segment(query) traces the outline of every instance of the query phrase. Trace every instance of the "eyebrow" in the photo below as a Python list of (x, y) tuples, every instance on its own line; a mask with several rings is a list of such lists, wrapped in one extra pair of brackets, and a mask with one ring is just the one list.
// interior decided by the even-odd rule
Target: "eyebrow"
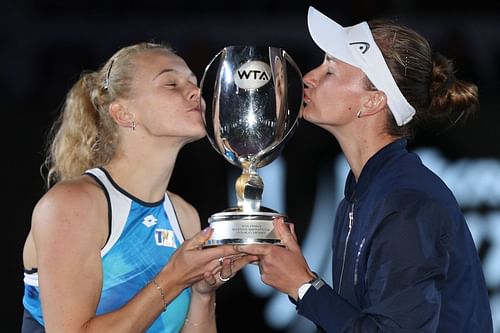
[[(176, 72), (180, 73), (177, 70), (169, 68), (168, 68), (161, 70), (158, 74), (154, 76), (153, 80), (154, 80), (163, 74), (171, 72)], [(196, 77), (192, 72), (189, 76), (191, 78), (195, 78), (196, 80)]]
[(166, 69), (161, 70), (158, 74), (154, 76), (153, 80), (154, 80), (161, 75), (165, 73), (171, 72), (176, 70), (168, 68)]

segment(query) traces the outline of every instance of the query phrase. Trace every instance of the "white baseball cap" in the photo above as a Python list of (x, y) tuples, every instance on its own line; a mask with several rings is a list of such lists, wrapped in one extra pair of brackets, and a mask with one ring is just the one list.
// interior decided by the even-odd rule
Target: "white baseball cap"
[(374, 40), (370, 28), (366, 22), (362, 22), (353, 26), (343, 27), (311, 6), (308, 11), (308, 28), (312, 38), (319, 48), (331, 56), (351, 65), (361, 69), (375, 86), (379, 90), (383, 91), (387, 96), (387, 102), (392, 113), (398, 125), (401, 126), (409, 122), (415, 113), (415, 109), (408, 102), (399, 89), (386, 63), (380, 50)]

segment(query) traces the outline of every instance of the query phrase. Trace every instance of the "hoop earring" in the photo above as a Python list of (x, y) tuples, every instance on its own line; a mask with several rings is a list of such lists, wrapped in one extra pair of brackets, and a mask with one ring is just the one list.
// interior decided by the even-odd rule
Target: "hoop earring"
[(135, 131), (136, 125), (135, 121), (132, 121), (132, 130)]
[(362, 113), (361, 110), (357, 112), (356, 116), (357, 118), (361, 118)]

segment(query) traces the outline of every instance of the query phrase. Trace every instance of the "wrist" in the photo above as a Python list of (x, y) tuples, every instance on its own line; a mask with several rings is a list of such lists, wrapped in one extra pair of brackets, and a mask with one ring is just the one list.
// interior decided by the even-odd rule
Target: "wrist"
[(296, 284), (294, 288), (287, 295), (296, 301), (299, 299), (299, 294), (303, 295), (302, 294), (303, 288), (307, 288), (305, 285), (311, 282), (312, 280), (316, 279), (316, 277), (315, 273), (312, 273), (310, 271), (307, 275), (300, 280), (298, 280), (300, 284)]
[(163, 277), (161, 273), (151, 279), (148, 284), (154, 291), (154, 296), (163, 306), (163, 310), (164, 312), (167, 306), (183, 289), (177, 287), (172, 283), (170, 279)]
[(308, 281), (300, 286), (297, 291), (297, 296), (296, 300), (299, 301), (302, 299), (307, 292), (311, 286), (311, 281)]
[(195, 299), (199, 300), (201, 302), (209, 304), (215, 302), (216, 296), (215, 290), (208, 292), (207, 293), (196, 290), (196, 288), (191, 288), (192, 292), (192, 298)]
[(319, 290), (325, 284), (321, 278), (320, 278), (315, 274), (314, 278), (313, 278), (307, 282), (306, 282), (300, 286), (299, 287), (297, 291), (297, 297), (295, 301), (300, 302), (311, 288), (311, 287), (317, 290)]
[(167, 308), (169, 302), (167, 301), (167, 297), (165, 292), (158, 282), (153, 278), (150, 283), (154, 285), (161, 297), (161, 298), (163, 305), (163, 310), (161, 311), (165, 312)]
[(187, 316), (185, 320), (184, 326), (189, 327), (202, 327), (205, 329), (202, 331), (213, 331), (213, 329), (208, 329), (215, 326), (215, 313), (216, 309), (215, 292), (213, 297), (206, 297), (205, 294), (196, 294), (202, 297), (198, 297), (193, 293), (192, 295), (190, 309)]
[(184, 326), (201, 327), (214, 326), (215, 324), (215, 313), (216, 303), (214, 302), (212, 307), (208, 310), (208, 314), (207, 312), (206, 316), (200, 315), (202, 316), (198, 315), (196, 316), (191, 314), (191, 311), (185, 319)]

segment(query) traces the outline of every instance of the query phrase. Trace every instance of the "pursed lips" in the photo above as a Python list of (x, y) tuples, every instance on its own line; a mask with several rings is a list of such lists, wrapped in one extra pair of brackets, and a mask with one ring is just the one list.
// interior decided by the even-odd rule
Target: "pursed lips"
[(305, 103), (307, 103), (311, 101), (311, 100), (305, 91), (304, 95), (304, 99), (303, 97)]
[(196, 105), (198, 106), (193, 107), (188, 109), (187, 112), (201, 112), (201, 110), (200, 106)]

